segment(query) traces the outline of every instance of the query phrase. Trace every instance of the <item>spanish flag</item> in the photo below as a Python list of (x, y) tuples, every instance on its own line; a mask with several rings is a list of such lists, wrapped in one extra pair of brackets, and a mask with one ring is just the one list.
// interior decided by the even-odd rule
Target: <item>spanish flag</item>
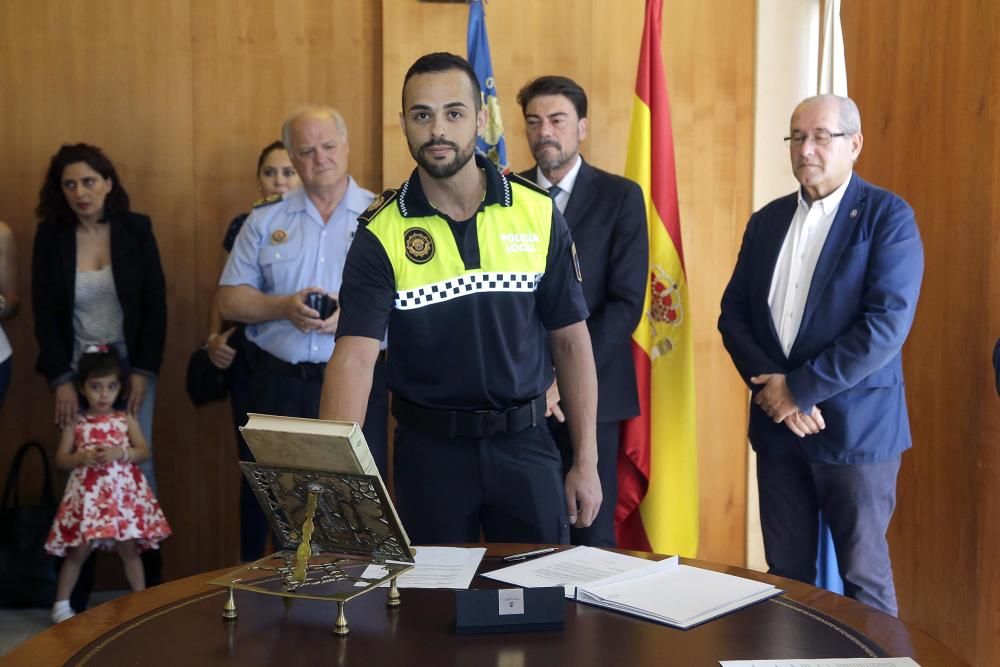
[(660, 44), (662, 0), (647, 0), (625, 175), (640, 184), (644, 192), (650, 243), (649, 273), (643, 319), (632, 335), (632, 349), (639, 389), (641, 414), (624, 424), (619, 459), (619, 492), (616, 509), (616, 530), (619, 547), (693, 557), (697, 554), (699, 530), (693, 344), (688, 291), (682, 246), (670, 112)]

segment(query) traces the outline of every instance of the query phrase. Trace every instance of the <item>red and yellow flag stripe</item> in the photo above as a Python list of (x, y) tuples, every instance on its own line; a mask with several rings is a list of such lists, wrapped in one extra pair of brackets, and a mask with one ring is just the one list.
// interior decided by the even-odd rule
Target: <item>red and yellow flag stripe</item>
[(649, 279), (645, 296), (644, 315), (631, 340), (639, 388), (641, 414), (623, 425), (619, 464), (619, 493), (616, 511), (616, 527), (619, 547), (696, 557), (698, 544), (698, 497), (694, 383), (693, 343), (678, 205), (674, 152), (669, 105), (660, 44), (662, 0), (647, 0), (625, 175), (641, 185), (645, 198), (650, 244)]

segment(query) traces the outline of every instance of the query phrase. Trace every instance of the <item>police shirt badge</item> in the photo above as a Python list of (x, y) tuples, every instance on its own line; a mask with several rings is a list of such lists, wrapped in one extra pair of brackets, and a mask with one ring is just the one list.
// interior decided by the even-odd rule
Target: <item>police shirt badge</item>
[(572, 256), (577, 281), (582, 283), (582, 273), (576, 249), (575, 242), (571, 244)]
[(407, 230), (404, 234), (404, 242), (406, 255), (408, 259), (418, 264), (423, 264), (429, 261), (434, 255), (434, 246), (432, 238), (426, 230), (414, 227)]
[(279, 229), (272, 232), (271, 237), (271, 241), (273, 245), (278, 245), (283, 243), (287, 240), (288, 236), (286, 230)]

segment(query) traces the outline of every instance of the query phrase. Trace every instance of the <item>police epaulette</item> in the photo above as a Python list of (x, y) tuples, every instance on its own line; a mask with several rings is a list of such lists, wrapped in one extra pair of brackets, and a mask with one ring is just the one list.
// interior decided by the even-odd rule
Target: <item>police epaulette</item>
[(398, 190), (394, 189), (387, 189), (380, 195), (376, 196), (369, 206), (358, 218), (360, 223), (367, 223), (378, 214), (381, 210), (394, 201), (398, 194)]
[(282, 201), (283, 197), (282, 194), (276, 193), (264, 198), (259, 199), (253, 202), (252, 207), (254, 209), (270, 205), (277, 202)]
[(505, 176), (511, 181), (523, 186), (529, 187), (529, 188), (546, 196), (549, 196), (548, 191), (539, 185), (537, 183), (514, 172), (511, 172)]

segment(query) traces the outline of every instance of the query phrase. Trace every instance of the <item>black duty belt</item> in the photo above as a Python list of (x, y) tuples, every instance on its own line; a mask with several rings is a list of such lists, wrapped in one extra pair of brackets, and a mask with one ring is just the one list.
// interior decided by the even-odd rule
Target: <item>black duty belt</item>
[(512, 434), (545, 423), (546, 397), (542, 394), (528, 403), (501, 411), (459, 411), (437, 410), (423, 407), (396, 396), (392, 399), (392, 413), (401, 425), (428, 434), (449, 437), (487, 437), (500, 434)]
[(293, 364), (280, 359), (273, 355), (263, 350), (262, 349), (259, 358), (259, 368), (262, 370), (292, 377), (297, 377), (303, 379), (322, 379), (324, 375), (326, 363), (309, 363), (305, 362)]

